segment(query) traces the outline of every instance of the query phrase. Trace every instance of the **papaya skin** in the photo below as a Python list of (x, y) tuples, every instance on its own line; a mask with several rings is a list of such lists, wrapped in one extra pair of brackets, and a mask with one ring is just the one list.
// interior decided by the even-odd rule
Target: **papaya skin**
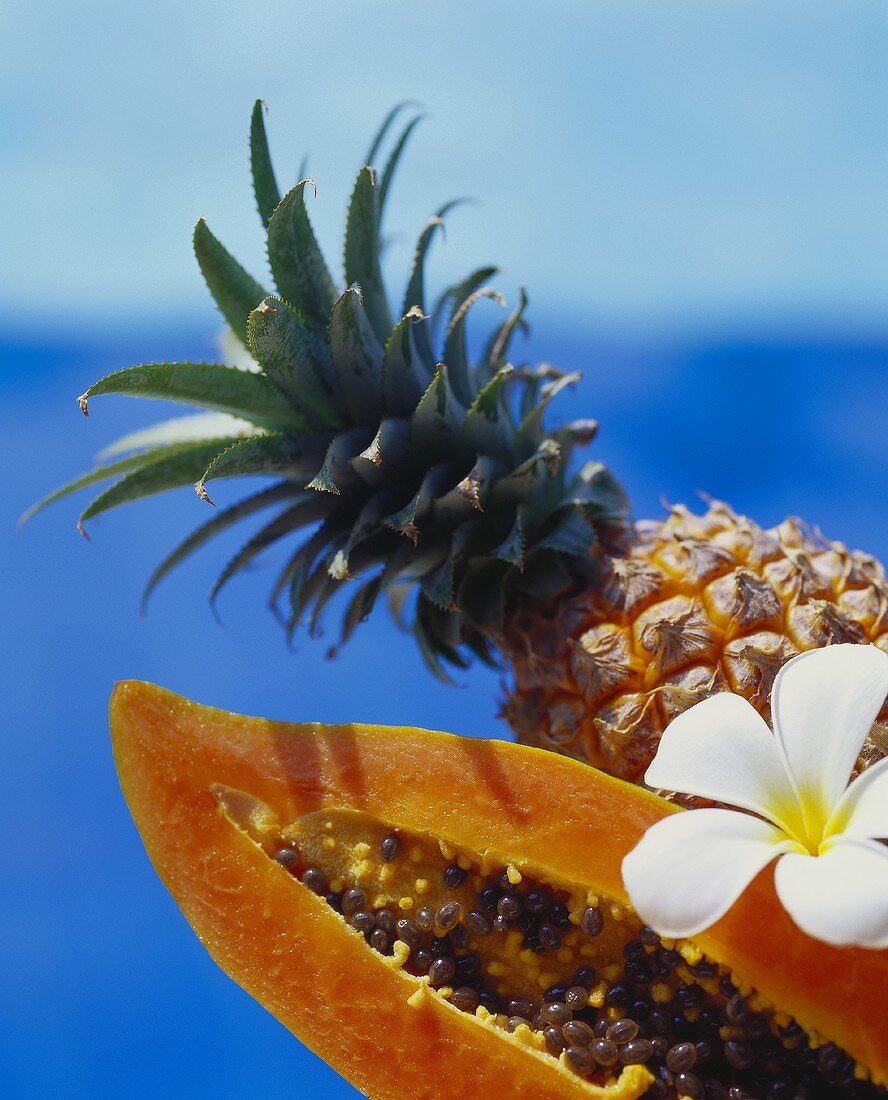
[[(620, 871), (622, 859), (652, 823), (677, 810), (661, 798), (560, 755), (518, 745), (406, 728), (278, 723), (206, 708), (151, 684), (131, 681), (117, 685), (110, 706), (112, 741), (123, 792), (155, 868), (215, 961), (296, 1035), (364, 1093), (375, 1098), (398, 1100), (405, 1095), (438, 1100), (444, 1089), (471, 1099), (507, 1092), (517, 1097), (607, 1097), (630, 1100), (642, 1095), (652, 1079), (644, 1067), (627, 1066), (616, 1085), (599, 1089), (550, 1058), (452, 1006), (370, 948), (323, 899), (295, 884), (292, 877), (226, 816), (214, 791), (219, 785), (251, 794), (285, 823), (321, 807), (352, 807), (414, 831), (603, 893), (628, 906)], [(773, 888), (773, 868), (765, 869), (726, 916), (692, 943), (802, 1025), (844, 1048), (882, 1084), (888, 1082), (888, 1029), (884, 1028), (888, 951), (830, 947), (803, 934), (783, 911)]]

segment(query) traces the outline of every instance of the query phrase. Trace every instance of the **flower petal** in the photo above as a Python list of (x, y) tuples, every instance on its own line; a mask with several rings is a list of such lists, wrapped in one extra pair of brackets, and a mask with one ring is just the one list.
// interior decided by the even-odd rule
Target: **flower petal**
[(846, 786), (860, 749), (888, 695), (888, 655), (872, 645), (839, 644), (803, 653), (792, 659), (776, 675), (772, 693), (772, 712), (776, 739), (803, 807), (809, 836), (818, 838)]
[(842, 796), (828, 823), (826, 832), (828, 836), (842, 835), (863, 839), (888, 839), (888, 757), (871, 766), (854, 780)]
[(646, 783), (655, 788), (700, 796), (746, 809), (765, 817), (789, 833), (804, 835), (801, 807), (792, 787), (774, 737), (759, 713), (743, 697), (723, 691), (695, 705), (676, 718), (665, 730), (655, 757), (645, 775)]
[(780, 900), (796, 924), (808, 935), (837, 946), (855, 945), (879, 949), (888, 947), (888, 848), (871, 841), (839, 840), (818, 857), (793, 853), (781, 857), (775, 870), (775, 884)]
[(723, 916), (759, 871), (778, 855), (795, 847), (777, 828), (748, 814), (721, 809), (702, 809), (681, 812), (655, 823), (622, 861), (622, 875), (629, 897), (640, 918), (661, 935), (672, 937), (690, 936), (707, 928)]

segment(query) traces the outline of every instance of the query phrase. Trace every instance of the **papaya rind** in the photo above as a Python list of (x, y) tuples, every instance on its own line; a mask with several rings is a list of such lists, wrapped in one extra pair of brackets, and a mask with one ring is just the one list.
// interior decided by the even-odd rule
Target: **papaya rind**
[[(405, 1094), (405, 1067), (422, 1066), (422, 1075), (409, 1077), (411, 1096), (437, 1098), (446, 1079), (468, 1096), (488, 1096), (506, 1087), (519, 1097), (607, 1096), (627, 1100), (642, 1095), (650, 1075), (624, 1071), (617, 1090), (599, 1090), (502, 1031), (493, 1043), (486, 1028), (433, 995), (412, 999), (419, 983), (367, 947), (320, 898), (293, 886), (291, 877), (225, 817), (211, 788), (218, 783), (246, 791), (268, 804), (284, 823), (322, 806), (350, 806), (412, 830), (564, 882), (587, 886), (628, 905), (619, 868), (623, 858), (652, 823), (677, 810), (663, 799), (563, 756), (508, 743), (400, 727), (278, 723), (207, 708), (146, 682), (119, 683), (110, 703), (112, 737), (122, 788), (154, 866), (214, 959), (303, 1041), (369, 1096), (395, 1100)], [(793, 924), (775, 895), (772, 869), (766, 867), (723, 920), (694, 939), (694, 944), (807, 1029), (842, 1046), (883, 1084), (888, 1076), (888, 1030), (882, 1026), (888, 977), (888, 951), (833, 947), (808, 937)]]

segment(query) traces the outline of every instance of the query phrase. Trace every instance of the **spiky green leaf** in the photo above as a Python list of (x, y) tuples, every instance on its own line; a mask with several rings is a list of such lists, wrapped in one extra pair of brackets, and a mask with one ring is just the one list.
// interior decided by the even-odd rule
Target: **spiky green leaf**
[[(96, 468), (58, 488), (26, 510), (20, 518), (18, 524), (20, 528), (46, 507), (80, 490), (130, 472), (149, 462), (152, 457), (152, 453), (139, 453)], [(159, 448), (154, 454), (162, 453)]]
[(528, 326), (524, 320), (524, 315), (528, 302), (525, 287), (520, 287), (519, 292), (519, 305), (494, 333), (476, 370), (476, 384), (481, 386), (500, 369), (506, 365), (508, 354), (515, 332), (520, 329), (526, 331)]
[(622, 486), (609, 469), (602, 462), (587, 462), (571, 484), (570, 493), (578, 500), (582, 502), (585, 515), (597, 522), (616, 527), (621, 527), (627, 523), (630, 511), (628, 498)]
[(453, 317), (446, 333), (444, 351), (444, 359), (447, 364), (455, 393), (462, 403), (467, 406), (471, 404), (475, 393), (471, 378), (466, 339), (466, 323), (469, 312), (476, 303), (486, 298), (495, 301), (501, 306), (505, 306), (505, 301), (499, 293), (491, 288), (485, 287), (475, 291), (462, 302)]
[(443, 364), (439, 364), (434, 378), (416, 408), (411, 419), (411, 432), (414, 448), (430, 462), (446, 460), (452, 456), (465, 410), (461, 407), (450, 386), (447, 367)]
[(110, 374), (96, 382), (78, 399), (83, 412), (88, 415), (88, 401), (95, 396), (113, 394), (170, 401), (235, 415), (263, 428), (303, 432), (307, 427), (305, 420), (277, 387), (261, 375), (218, 364), (195, 362), (170, 363), (163, 362), (140, 365)]
[(249, 314), (266, 295), (266, 291), (231, 255), (211, 232), (202, 217), (195, 226), (193, 238), (194, 252), (208, 288), (220, 312), (243, 345), (247, 347), (247, 321)]
[(226, 413), (206, 412), (172, 418), (133, 432), (121, 437), (105, 447), (97, 454), (100, 460), (131, 452), (148, 450), (155, 447), (179, 443), (204, 441), (217, 438), (236, 438), (256, 433), (256, 425)]
[(588, 555), (597, 538), (594, 527), (585, 516), (581, 507), (569, 507), (558, 519), (554, 527), (542, 538), (537, 541), (536, 549), (551, 549), (561, 553), (582, 557)]
[(342, 417), (334, 402), (332, 381), (332, 361), (325, 341), (282, 299), (266, 298), (250, 316), (248, 326), (250, 349), (266, 374), (303, 417), (308, 429), (336, 428), (342, 425)]
[(397, 119), (406, 109), (417, 109), (420, 105), (417, 101), (406, 100), (398, 103), (392, 107), (375, 133), (362, 163), (366, 165), (375, 165), (381, 147), (392, 126)]
[(497, 373), (477, 395), (471, 405), (460, 430), (461, 438), (466, 447), (476, 453), (495, 457), (507, 462), (513, 458), (514, 427), (504, 397), (503, 388), (515, 372), (509, 366), (500, 369)]
[(384, 400), (386, 409), (398, 416), (409, 416), (412, 412), (428, 385), (431, 377), (422, 359), (417, 339), (421, 329), (427, 334), (428, 320), (415, 305), (410, 308), (394, 328), (386, 345), (382, 367)]
[(458, 606), (464, 616), (477, 630), (496, 641), (501, 637), (505, 613), (505, 596), (504, 581), (510, 570), (510, 563), (497, 559), (471, 564), (465, 573), (457, 593)]
[(525, 555), (525, 534), (521, 507), (516, 512), (515, 520), (509, 532), (503, 540), (489, 552), (489, 556), (512, 564), (523, 570)]
[(392, 329), (392, 321), (379, 262), (379, 202), (378, 187), (373, 169), (365, 166), (358, 174), (348, 207), (344, 249), (344, 266), (346, 282), (360, 287), (367, 316), (380, 345), (384, 345)]
[(262, 552), (275, 542), (301, 528), (322, 518), (325, 510), (321, 501), (313, 494), (306, 494), (295, 503), (278, 514), (272, 521), (261, 528), (235, 555), (228, 563), (212, 587), (209, 600), (214, 603), (222, 589), (235, 575), (242, 571)]
[(209, 460), (194, 479), (196, 492), (203, 499), (210, 501), (205, 486), (209, 481), (241, 476), (283, 474), (298, 480), (306, 466), (312, 462), (316, 453), (313, 440), (308, 441), (300, 447), (296, 447), (291, 439), (281, 433), (272, 433), (267, 435), (250, 437), (227, 446)]
[(284, 481), (251, 495), (218, 513), (202, 524), (172, 550), (154, 570), (143, 592), (141, 606), (143, 612), (155, 589), (175, 568), (218, 535), (237, 523), (261, 510), (302, 493), (298, 486), (288, 481)]
[(379, 532), (382, 520), (398, 503), (398, 495), (395, 490), (387, 489), (376, 494), (369, 499), (359, 513), (351, 527), (347, 543), (334, 556), (328, 568), (331, 576), (335, 579), (349, 579), (350, 558), (354, 549)]
[(294, 616), (298, 593), (301, 591), (313, 563), (329, 544), (348, 530), (355, 514), (354, 509), (347, 504), (338, 505), (326, 517), (311, 536), (292, 554), (278, 576), (270, 597), (270, 606), (277, 614), (282, 614), (277, 602), (285, 591), (289, 589), (290, 603), (290, 612), (284, 617), (291, 630), (299, 616)]
[(396, 484), (407, 471), (411, 457), (409, 420), (394, 418), (384, 418), (370, 444), (361, 453), (351, 460), (350, 464), (361, 479), (372, 487)]
[[(304, 191), (307, 185), (314, 187), (313, 181), (305, 179), (292, 188), (275, 209), (268, 223), (267, 244), (269, 263), (277, 287), (282, 297), (292, 304), (316, 330), (324, 332), (337, 292), (318, 244), (307, 213)], [(258, 300), (253, 303), (253, 308), (259, 304)]]
[(437, 330), (441, 316), (446, 316), (446, 322), (445, 327), (449, 327), (455, 315), (464, 302), (498, 273), (499, 269), (491, 264), (478, 268), (472, 272), (463, 280), (445, 289), (441, 294), (432, 311), (433, 327)]
[(267, 108), (262, 100), (257, 99), (252, 112), (250, 134), (250, 156), (252, 181), (257, 207), (263, 226), (267, 225), (281, 198), (271, 160), (264, 121), (264, 113)]
[(79, 517), (78, 525), (82, 527), (85, 522), (110, 509), (162, 492), (194, 483), (206, 468), (231, 442), (227, 439), (172, 446), (149, 453), (145, 462), (136, 469), (122, 477), (91, 502)]
[(427, 598), (438, 607), (447, 610), (453, 607), (455, 572), (455, 564), (452, 555), (448, 555), (438, 567), (424, 576), (421, 582), (421, 589)]
[(517, 453), (525, 455), (533, 452), (540, 444), (546, 435), (543, 420), (546, 411), (553, 400), (566, 388), (577, 383), (581, 377), (579, 371), (562, 376), (544, 385), (532, 410), (525, 416), (520, 425), (517, 438)]
[(382, 373), (383, 349), (373, 332), (366, 313), (361, 293), (351, 286), (337, 300), (333, 307), (329, 333), (334, 372), (338, 391), (353, 423), (366, 423), (380, 417), (383, 409), (382, 386)]
[(425, 473), (419, 488), (407, 505), (385, 518), (384, 523), (396, 532), (409, 538), (415, 545), (418, 541), (419, 531), (417, 523), (430, 509), (433, 501), (451, 485), (456, 474), (455, 467), (449, 463), (443, 463), (433, 467)]
[(561, 465), (560, 448), (555, 440), (548, 438), (543, 440), (535, 452), (501, 479), (494, 488), (493, 495), (495, 504), (499, 506), (516, 506), (520, 503), (528, 501), (548, 482), (552, 482), (560, 471)]
[(351, 460), (361, 453), (372, 440), (372, 429), (361, 427), (341, 432), (333, 438), (326, 450), (322, 466), (306, 486), (314, 490), (339, 495), (357, 480), (358, 476), (351, 464)]
[(381, 223), (388, 195), (398, 166), (408, 143), (415, 129), (425, 116), (421, 114), (416, 116), (405, 126), (400, 135), (387, 162), (386, 166), (380, 177), (379, 190), (379, 202), (378, 219)]
[[(456, 199), (444, 204), (438, 211), (425, 225), (416, 246), (403, 304), (402, 313), (405, 317), (414, 309), (418, 309), (424, 317), (426, 313), (425, 294), (425, 261), (428, 250), (437, 231), (444, 232), (445, 218), (448, 212), (468, 200), (464, 199)], [(427, 322), (412, 333), (420, 361), (428, 371), (433, 371), (436, 360), (431, 340), (431, 322)]]

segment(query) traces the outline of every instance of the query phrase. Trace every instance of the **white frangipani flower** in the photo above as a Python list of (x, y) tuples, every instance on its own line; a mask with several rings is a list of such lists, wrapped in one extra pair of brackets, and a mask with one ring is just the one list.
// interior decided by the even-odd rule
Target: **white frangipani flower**
[(797, 925), (810, 936), (837, 946), (888, 947), (888, 847), (878, 842), (888, 837), (888, 757), (847, 785), (860, 749), (888, 695), (888, 655), (872, 645), (841, 644), (806, 652), (789, 661), (776, 676), (772, 693), (773, 735), (757, 711), (741, 696), (722, 692), (690, 708), (669, 725), (644, 779), (652, 787), (703, 797), (747, 812), (716, 808), (680, 812), (655, 823), (622, 862), (626, 890), (639, 916), (662, 936), (689, 937), (709, 927), (725, 914), (756, 875), (776, 858), (775, 885), (780, 901)]

